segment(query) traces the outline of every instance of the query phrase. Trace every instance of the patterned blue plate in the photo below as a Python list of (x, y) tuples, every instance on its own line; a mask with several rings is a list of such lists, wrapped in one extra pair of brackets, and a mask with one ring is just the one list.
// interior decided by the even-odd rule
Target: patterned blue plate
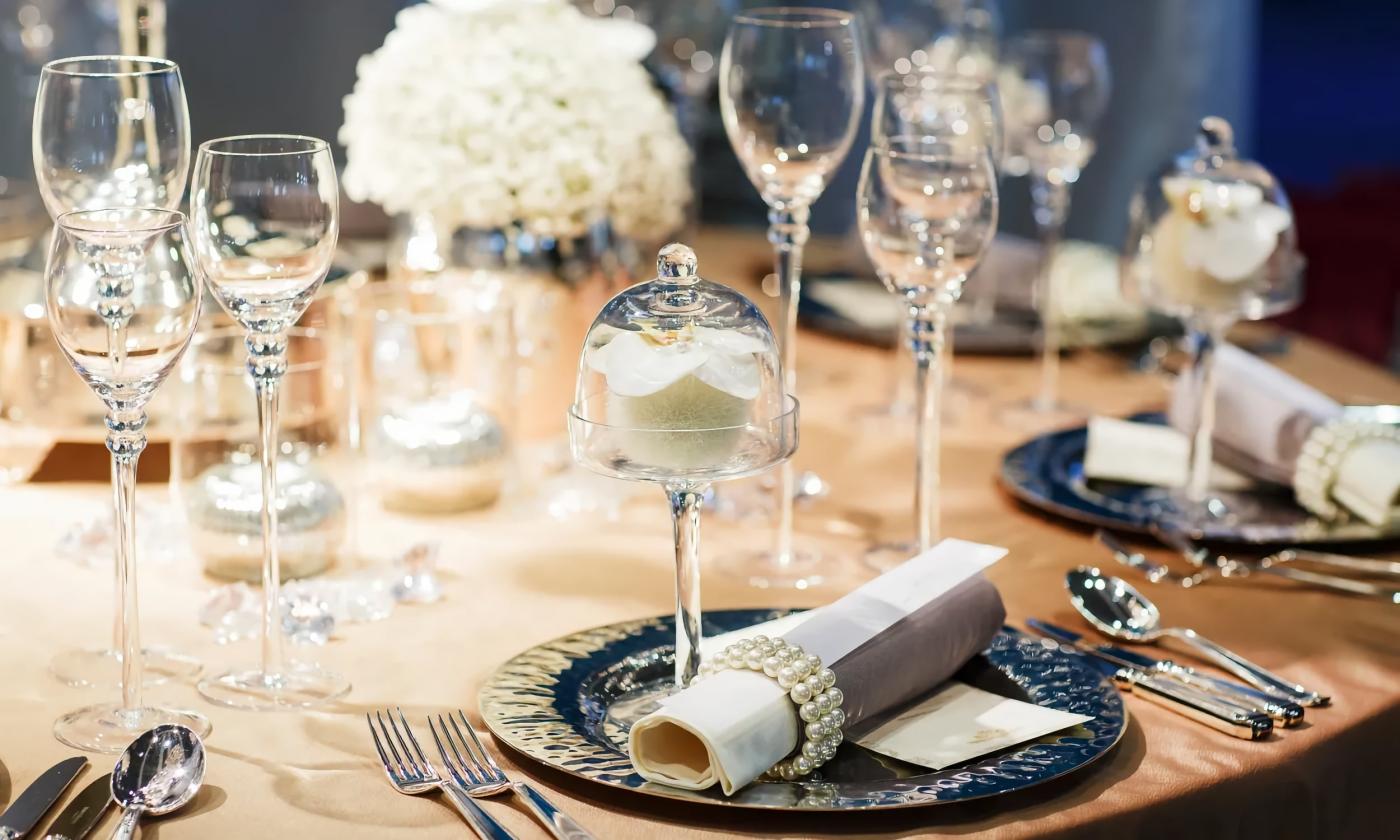
[[(620, 623), (576, 633), (526, 651), (504, 664), (490, 679), (479, 697), (483, 718), (498, 740), (523, 754), (579, 778), (655, 796), (730, 807), (815, 811), (867, 810), (947, 803), (1004, 794), (1038, 785), (1083, 767), (1110, 751), (1126, 728), (1126, 711), (1116, 689), (1080, 657), (1005, 628), (958, 677), (994, 693), (1093, 717), (1084, 724), (937, 772), (876, 754), (849, 742), (817, 773), (802, 782), (756, 782), (727, 798), (718, 789), (690, 791), (649, 783), (634, 772), (626, 753), (626, 729), (616, 718), (635, 698), (666, 685), (673, 675), (674, 618), (662, 617)], [(704, 614), (705, 634), (718, 634), (781, 616), (788, 611), (727, 609)]]
[[(1011, 494), (1030, 505), (1074, 521), (1123, 532), (1147, 533), (1162, 517), (1165, 495), (1159, 488), (1086, 478), (1082, 469), (1087, 442), (1087, 427), (1079, 427), (1038, 436), (1008, 452), (1002, 462), (1001, 481)], [(1295, 503), (1290, 490), (1282, 487), (1265, 487), (1256, 492), (1232, 494), (1232, 506), (1249, 513), (1190, 528), (1193, 538), (1215, 542), (1269, 545), (1339, 544), (1400, 538), (1400, 520), (1380, 529), (1359, 520), (1329, 523), (1318, 520)], [(1141, 422), (1164, 422), (1161, 414), (1139, 414), (1128, 419)]]

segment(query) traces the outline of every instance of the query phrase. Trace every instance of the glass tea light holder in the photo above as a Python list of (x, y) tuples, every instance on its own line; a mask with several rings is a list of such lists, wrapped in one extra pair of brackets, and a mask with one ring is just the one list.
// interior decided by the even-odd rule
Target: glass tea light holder
[[(183, 513), (191, 545), (211, 577), (258, 582), (263, 571), (262, 499), (257, 408), (246, 364), (247, 351), (242, 327), (220, 327), (198, 333), (179, 370), (172, 437), (172, 493)], [(353, 553), (354, 461), (348, 435), (344, 345), (317, 329), (293, 328), (288, 333), (286, 373), (282, 382), (276, 461), (281, 579), (288, 580), (318, 575)]]
[(786, 393), (780, 354), (769, 323), (751, 301), (731, 288), (699, 278), (692, 249), (673, 243), (660, 250), (657, 278), (622, 291), (605, 305), (589, 329), (580, 362), (576, 398), (569, 415), (571, 450), (578, 463), (608, 477), (661, 484), (670, 501), (675, 542), (676, 588), (675, 687), (684, 687), (696, 675), (700, 661), (701, 623), (699, 567), (699, 532), (702, 497), (712, 482), (752, 476), (787, 460), (797, 447), (797, 401)]
[(384, 509), (413, 514), (452, 514), (494, 505), (515, 473), (510, 443), (514, 429), (515, 350), (512, 306), (496, 284), (444, 283), (428, 280), (373, 283), (358, 291), (355, 304), (357, 417), (366, 488)]
[(1188, 479), (1184, 489), (1166, 494), (1160, 511), (1169, 524), (1191, 528), (1205, 522), (1241, 514), (1248, 503), (1234, 494), (1231, 501), (1214, 494), (1209, 487), (1215, 419), (1215, 352), (1228, 328), (1237, 321), (1267, 318), (1295, 307), (1301, 299), (1304, 261), (1297, 249), (1294, 219), (1287, 197), (1274, 176), (1259, 164), (1236, 156), (1231, 125), (1217, 116), (1202, 120), (1194, 149), (1179, 156), (1140, 189), (1131, 203), (1129, 232), (1121, 274), (1127, 295), (1183, 320), (1191, 350), (1191, 367), (1184, 373), (1193, 392)]

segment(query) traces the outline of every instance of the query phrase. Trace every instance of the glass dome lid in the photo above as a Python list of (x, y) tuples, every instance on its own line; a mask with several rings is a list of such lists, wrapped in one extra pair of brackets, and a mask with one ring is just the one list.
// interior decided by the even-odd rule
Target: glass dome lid
[(1303, 262), (1297, 251), (1294, 219), (1287, 197), (1275, 177), (1260, 164), (1237, 156), (1230, 124), (1220, 117), (1205, 117), (1199, 126), (1195, 148), (1180, 155), (1140, 189), (1132, 201), (1129, 237), (1125, 249), (1123, 275), (1129, 291), (1156, 308), (1187, 318), (1258, 319), (1286, 310), (1298, 301)]
[(671, 244), (659, 251), (657, 278), (622, 291), (604, 306), (588, 331), (580, 361), (575, 400), (569, 420), (574, 457), (587, 467), (614, 477), (665, 482), (704, 482), (753, 474), (788, 457), (796, 446), (796, 402), (786, 395), (778, 348), (767, 319), (748, 298), (729, 287), (702, 279), (697, 273), (695, 253), (683, 244)]

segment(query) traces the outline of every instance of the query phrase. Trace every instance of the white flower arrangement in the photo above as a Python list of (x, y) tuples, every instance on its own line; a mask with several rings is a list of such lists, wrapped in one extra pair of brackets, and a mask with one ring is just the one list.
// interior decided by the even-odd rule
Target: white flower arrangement
[(382, 47), (360, 59), (354, 91), (344, 101), (345, 121), (340, 133), (348, 158), (343, 181), (350, 198), (375, 201), (391, 213), (429, 213), (445, 224), (492, 229), (519, 223), (535, 234), (575, 237), (605, 218), (621, 235), (651, 241), (679, 229), (690, 194), (690, 153), (667, 106), (639, 62), (655, 43), (650, 31), (635, 23), (587, 18), (566, 0), (434, 0), (402, 10)]

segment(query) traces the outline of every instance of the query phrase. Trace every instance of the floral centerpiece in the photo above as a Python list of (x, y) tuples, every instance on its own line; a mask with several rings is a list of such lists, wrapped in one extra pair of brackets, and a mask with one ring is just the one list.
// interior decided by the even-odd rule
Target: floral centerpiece
[(690, 194), (689, 151), (666, 104), (640, 62), (655, 44), (651, 31), (636, 23), (588, 18), (566, 0), (433, 0), (401, 10), (383, 46), (359, 60), (355, 90), (345, 99), (345, 122), (339, 135), (348, 153), (343, 182), (350, 198), (376, 202), (392, 213), (429, 213), (439, 225), (500, 230), (517, 224), (532, 234), (557, 237), (579, 236), (598, 221), (607, 221), (618, 234), (649, 242), (680, 228)]

